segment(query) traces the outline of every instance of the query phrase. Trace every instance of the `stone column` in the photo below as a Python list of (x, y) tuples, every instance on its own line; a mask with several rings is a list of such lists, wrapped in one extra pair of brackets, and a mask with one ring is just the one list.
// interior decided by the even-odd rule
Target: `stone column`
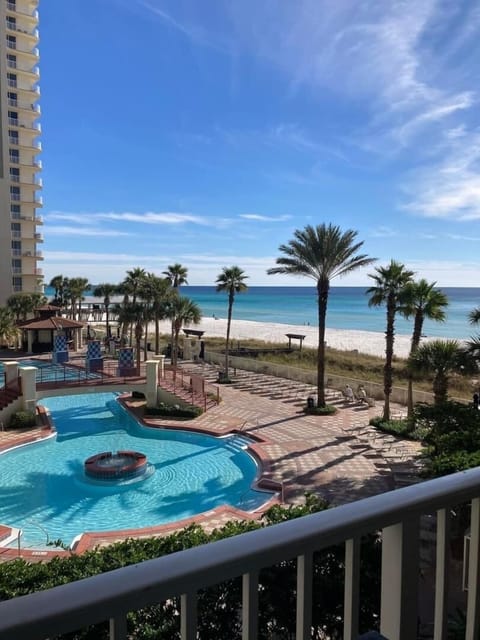
[(146, 384), (146, 403), (147, 407), (155, 407), (157, 404), (157, 391), (158, 369), (159, 362), (156, 360), (148, 360), (146, 363), (146, 375), (147, 379)]
[(166, 356), (164, 355), (155, 355), (151, 357), (153, 358), (152, 359), (158, 362), (159, 366), (160, 378), (164, 378), (165, 376), (165, 360)]
[(192, 358), (192, 339), (188, 337), (184, 337), (183, 340), (183, 360), (191, 360)]
[(6, 385), (12, 382), (17, 380), (18, 376), (18, 362), (11, 361), (9, 362), (4, 362), (5, 380)]
[(33, 351), (33, 331), (27, 331), (27, 351), (28, 353), (32, 353)]
[(36, 404), (36, 377), (37, 367), (25, 367), (21, 369), (22, 397), (22, 408), (27, 411), (35, 412)]

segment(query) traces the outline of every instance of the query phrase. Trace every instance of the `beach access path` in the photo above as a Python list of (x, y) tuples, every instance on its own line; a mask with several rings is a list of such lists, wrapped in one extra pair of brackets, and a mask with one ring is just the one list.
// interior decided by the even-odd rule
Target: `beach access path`
[[(329, 393), (328, 402), (338, 407), (336, 415), (324, 416), (305, 415), (303, 407), (313, 388), (290, 380), (238, 370), (234, 383), (230, 385), (219, 385), (222, 402), (187, 425), (198, 430), (219, 435), (239, 431), (256, 439), (252, 447), (266, 465), (267, 476), (281, 487), (285, 504), (303, 502), (305, 492), (311, 492), (337, 505), (391, 490), (417, 480), (416, 461), (420, 448), (419, 444), (379, 433), (368, 425), (369, 419), (383, 411), (380, 402), (374, 408), (358, 403), (346, 403), (343, 398), (333, 391)], [(144, 537), (164, 535), (194, 522), (210, 530), (220, 527), (230, 520), (254, 519), (260, 517), (261, 513), (247, 513), (226, 506), (173, 524), (125, 532), (91, 532), (84, 536), (77, 550), (81, 551), (107, 545), (129, 537)], [(219, 371), (211, 365), (184, 363), (182, 367), (213, 382)], [(16, 439), (25, 441), (26, 432), (8, 431), (0, 433), (0, 450), (13, 446)], [(41, 560), (65, 552), (25, 550), (21, 554), (32, 560)], [(17, 556), (18, 550), (0, 548), (0, 562)], [(164, 420), (156, 419), (159, 425), (169, 426)], [(405, 409), (394, 405), (392, 411), (401, 411)], [(32, 437), (38, 437), (38, 430), (33, 430)]]

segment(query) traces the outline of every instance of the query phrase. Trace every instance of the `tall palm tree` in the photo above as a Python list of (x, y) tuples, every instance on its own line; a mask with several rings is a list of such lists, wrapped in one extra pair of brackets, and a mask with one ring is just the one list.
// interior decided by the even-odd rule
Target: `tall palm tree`
[[(401, 313), (406, 319), (414, 317), (414, 323), (411, 343), (410, 356), (418, 348), (422, 336), (424, 320), (428, 319), (444, 323), (446, 316), (444, 308), (448, 306), (448, 298), (443, 292), (435, 288), (437, 283), (436, 282), (430, 283), (423, 279), (420, 280), (408, 283), (405, 288)], [(408, 379), (408, 395), (407, 399), (408, 417), (411, 418), (413, 414), (413, 375), (409, 368)]]
[[(187, 278), (188, 274), (188, 269), (179, 263), (176, 263), (172, 265), (168, 265), (167, 270), (162, 273), (165, 275), (169, 281), (174, 295), (179, 294), (179, 290), (181, 285), (188, 284)], [(174, 335), (175, 330), (174, 327), (174, 318), (172, 318), (171, 327), (171, 345), (173, 351)]]
[(225, 362), (224, 379), (229, 380), (229, 360), (230, 338), (230, 334), (233, 306), (235, 298), (235, 294), (245, 292), (248, 288), (244, 280), (248, 277), (240, 267), (234, 265), (231, 267), (224, 267), (221, 273), (217, 276), (216, 283), (216, 292), (226, 292), (228, 296), (227, 332), (226, 335)]
[[(131, 294), (131, 301), (134, 305), (136, 303), (138, 294), (143, 281), (146, 275), (145, 268), (137, 267), (126, 271), (126, 276), (121, 284), (121, 291), (125, 297), (125, 301), (129, 301), (129, 297)], [(130, 325), (130, 346), (132, 346), (133, 334), (133, 325)]]
[(73, 320), (77, 319), (77, 313), (79, 306), (84, 298), (84, 292), (88, 290), (90, 286), (88, 279), (79, 277), (69, 278), (64, 280), (65, 288), (65, 294), (70, 303), (71, 309), (71, 316)]
[(183, 326), (198, 325), (201, 321), (202, 316), (200, 307), (189, 298), (176, 295), (172, 299), (169, 311), (169, 317), (174, 323), (174, 338), (172, 348), (172, 365), (176, 368), (178, 351), (179, 335), (180, 331)]
[(51, 302), (55, 305), (60, 307), (64, 306), (66, 302), (65, 297), (65, 279), (62, 275), (58, 275), (50, 280), (49, 286), (54, 288), (54, 298)]
[(374, 281), (376, 285), (368, 289), (366, 293), (371, 296), (368, 302), (369, 307), (386, 305), (386, 316), (387, 320), (386, 333), (386, 358), (384, 368), (384, 394), (385, 398), (383, 416), (383, 420), (388, 421), (390, 417), (390, 398), (393, 381), (393, 361), (395, 330), (395, 315), (402, 308), (405, 286), (412, 281), (414, 272), (409, 270), (401, 263), (391, 260), (390, 264), (385, 267), (376, 267), (376, 274), (368, 274)]
[(358, 254), (359, 249), (363, 246), (363, 242), (356, 242), (357, 232), (352, 230), (342, 232), (340, 228), (331, 224), (321, 224), (314, 227), (308, 225), (302, 230), (295, 230), (293, 239), (286, 244), (280, 245), (279, 250), (285, 255), (277, 258), (276, 262), (279, 266), (267, 270), (267, 274), (283, 274), (298, 275), (313, 279), (316, 283), (318, 310), (318, 341), (317, 364), (317, 402), (320, 407), (325, 407), (325, 333), (327, 306), (331, 280), (345, 275), (357, 269), (368, 265), (376, 260), (363, 254)]
[(159, 322), (168, 316), (169, 304), (172, 290), (170, 282), (168, 278), (161, 278), (152, 273), (148, 273), (141, 287), (141, 294), (142, 298), (150, 307), (152, 312), (152, 316), (155, 323), (155, 354), (159, 354), (160, 344), (159, 335), (160, 337)]
[(98, 297), (103, 297), (103, 302), (105, 310), (106, 318), (106, 338), (110, 337), (109, 314), (111, 303), (111, 296), (118, 293), (118, 285), (113, 284), (109, 283), (104, 283), (95, 287), (93, 291), (93, 296)]
[(123, 331), (124, 327), (133, 327), (135, 340), (135, 354), (137, 371), (140, 371), (141, 349), (141, 342), (144, 332), (145, 305), (137, 300), (134, 304), (131, 300), (115, 306), (119, 324), (122, 326), (122, 337), (123, 339), (126, 335)]
[(433, 383), (434, 403), (440, 405), (447, 401), (449, 381), (451, 374), (472, 374), (478, 371), (476, 360), (457, 340), (435, 340), (420, 345), (409, 357), (409, 365), (414, 371), (430, 373), (434, 376)]

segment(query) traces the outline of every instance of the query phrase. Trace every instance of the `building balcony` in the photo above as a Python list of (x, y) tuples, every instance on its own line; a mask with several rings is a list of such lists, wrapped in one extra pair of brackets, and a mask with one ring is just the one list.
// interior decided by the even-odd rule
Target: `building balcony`
[(37, 43), (39, 38), (39, 30), (35, 27), (33, 28), (24, 22), (23, 23), (17, 20), (17, 22), (13, 23), (8, 20), (6, 22), (6, 30), (11, 33), (20, 34), (21, 38), (25, 37), (31, 40), (35, 43)]
[(41, 112), (40, 105), (33, 102), (29, 102), (24, 100), (12, 99), (7, 99), (8, 106), (25, 111), (30, 113), (28, 114), (34, 113), (37, 118)]
[(39, 58), (39, 50), (37, 47), (33, 47), (26, 43), (20, 42), (13, 42), (7, 41), (6, 44), (7, 48), (15, 51), (25, 56), (27, 56), (31, 59), (37, 61)]
[(34, 236), (35, 241), (39, 243), (43, 243), (44, 239), (43, 240), (43, 235), (40, 233), (35, 233)]
[(38, 12), (35, 8), (38, 6), (38, 2), (33, 2), (28, 0), (24, 2), (19, 0), (15, 3), (7, 1), (6, 6), (7, 11), (13, 14), (17, 14), (21, 15), (25, 18), (35, 22), (36, 24), (38, 21)]
[[(417, 638), (418, 593), (429, 587), (434, 604), (431, 638), (446, 639), (450, 542), (451, 507), (471, 501), (468, 555), (465, 560), (468, 593), (466, 599), (466, 640), (478, 640), (480, 633), (480, 467), (344, 505), (318, 513), (133, 565), (44, 591), (0, 603), (0, 637), (22, 639), (54, 637), (109, 619), (109, 640), (124, 640), (134, 632), (128, 628), (127, 612), (168, 601), (178, 609), (181, 640), (192, 640), (198, 637), (197, 592), (236, 578), (241, 579), (241, 601), (237, 613), (242, 629), (242, 638), (252, 640), (259, 636), (259, 593), (263, 590), (261, 569), (292, 562), (296, 565), (296, 582), (290, 592), (293, 604), (290, 618), (297, 640), (310, 640), (313, 631), (320, 632), (318, 625), (312, 629), (314, 553), (337, 544), (345, 548), (344, 572), (337, 577), (343, 586), (344, 600), (343, 616), (340, 612), (344, 640), (355, 640), (358, 636), (361, 565), (360, 538), (369, 532), (380, 533), (382, 561), (379, 576), (381, 587), (378, 615), (380, 632), (390, 640), (412, 640)], [(420, 575), (420, 533), (421, 517), (435, 513), (436, 530), (435, 577), (430, 588)]]
[(17, 72), (21, 74), (26, 74), (33, 82), (37, 82), (40, 74), (39, 68), (32, 64), (28, 65), (12, 60), (7, 60), (7, 68), (13, 69)]
[(34, 132), (35, 135), (39, 135), (41, 132), (41, 127), (40, 123), (34, 122), (30, 122), (16, 118), (8, 118), (9, 127), (12, 127), (16, 129), (23, 130), (23, 129)]

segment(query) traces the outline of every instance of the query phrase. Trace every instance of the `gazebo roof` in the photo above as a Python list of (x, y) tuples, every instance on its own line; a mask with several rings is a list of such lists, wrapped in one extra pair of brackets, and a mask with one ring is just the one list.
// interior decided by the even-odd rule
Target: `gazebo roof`
[(39, 329), (48, 330), (60, 330), (74, 328), (80, 328), (84, 326), (84, 323), (57, 316), (51, 316), (44, 318), (35, 318), (22, 322), (18, 324), (19, 328), (29, 330), (35, 330)]

